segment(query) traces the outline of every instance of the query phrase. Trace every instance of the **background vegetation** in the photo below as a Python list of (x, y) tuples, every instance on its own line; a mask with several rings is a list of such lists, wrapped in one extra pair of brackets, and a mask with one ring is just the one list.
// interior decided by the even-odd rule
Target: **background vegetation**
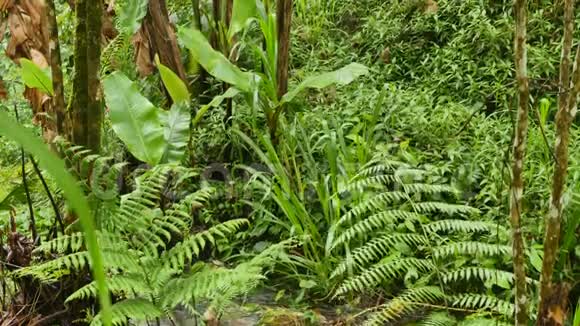
[[(0, 51), (8, 54), (0, 60), (0, 190), (1, 325), (65, 325), (76, 323), (125, 325), (130, 323), (212, 325), (242, 322), (267, 325), (513, 325), (517, 320), (510, 212), (514, 135), (518, 118), (518, 91), (514, 61), (515, 14), (512, 1), (458, 0), (346, 0), (244, 1), (118, 0), (91, 5), (89, 1), (0, 1)], [(550, 322), (543, 320), (540, 293), (545, 234), (555, 163), (556, 126), (565, 5), (574, 1), (527, 1), (527, 65), (530, 97), (526, 155), (523, 167), (524, 193), (520, 209), (524, 244), (527, 320), (540, 325), (580, 325), (580, 214), (580, 133), (574, 120), (570, 127), (569, 162), (553, 284)], [(27, 19), (45, 39), (20, 41), (15, 19)], [(78, 15), (82, 7), (102, 13), (100, 36), (90, 40), (92, 22)], [(58, 39), (48, 32), (51, 22), (37, 20), (37, 12), (48, 13), (54, 4)], [(31, 133), (44, 139), (53, 154), (32, 141)], [(59, 43), (60, 65), (54, 63), (53, 42)], [(571, 33), (575, 50), (579, 39), (577, 26)], [(96, 48), (100, 49), (96, 58), (82, 56)], [(571, 20), (579, 27), (580, 19), (576, 9)], [(60, 84), (64, 103), (57, 102)], [(78, 182), (66, 183), (71, 174)]]

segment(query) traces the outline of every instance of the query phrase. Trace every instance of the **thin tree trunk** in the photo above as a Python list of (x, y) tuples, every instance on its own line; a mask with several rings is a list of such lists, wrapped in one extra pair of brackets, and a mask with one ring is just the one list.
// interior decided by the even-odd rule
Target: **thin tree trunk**
[[(277, 53), (276, 76), (277, 93), (278, 99), (281, 99), (283, 95), (287, 93), (288, 89), (289, 60), (290, 52), (290, 39), (292, 12), (292, 0), (278, 0), (276, 9), (277, 43)], [(275, 146), (278, 142), (278, 130), (279, 118), (285, 107), (278, 107), (269, 119), (268, 123), (271, 141)]]
[(85, 134), (86, 132), (86, 121), (85, 116), (89, 101), (88, 96), (88, 69), (87, 65), (88, 61), (87, 28), (87, 2), (91, 0), (76, 0), (75, 5), (76, 22), (75, 31), (74, 62), (72, 101), (69, 111), (70, 115), (71, 130), (70, 140), (77, 145), (87, 145)]
[(50, 62), (52, 77), (52, 82), (54, 93), (52, 99), (52, 109), (55, 114), (57, 134), (62, 135), (67, 135), (66, 124), (66, 107), (64, 97), (63, 84), (63, 75), (61, 65), (61, 58), (59, 36), (58, 27), (56, 19), (56, 14), (55, 5), (53, 0), (47, 0), (49, 32), (49, 40)]
[(101, 129), (103, 118), (102, 100), (100, 94), (100, 82), (99, 78), (100, 70), (101, 44), (102, 20), (104, 9), (102, 0), (89, 0), (87, 4), (87, 43), (88, 91), (88, 95), (89, 101), (87, 109), (86, 121), (88, 129), (87, 134), (87, 143), (88, 147), (93, 149), (98, 152), (101, 144)]
[(512, 177), (510, 199), (510, 217), (512, 229), (513, 253), (513, 260), (515, 279), (515, 289), (516, 325), (522, 326), (527, 325), (528, 319), (528, 301), (526, 289), (525, 254), (521, 223), (521, 213), (524, 184), (523, 176), (524, 160), (525, 156), (528, 124), (529, 86), (527, 71), (526, 31), (527, 17), (526, 0), (515, 0), (514, 5), (514, 9), (516, 21), (516, 29), (514, 42), (516, 74), (518, 89), (519, 104), (517, 116), (517, 124), (516, 128), (513, 148), (514, 154), (514, 160), (512, 168)]
[(214, 29), (211, 33), (210, 38), (210, 42), (213, 48), (217, 50), (220, 48), (220, 43), (219, 39), (220, 39), (219, 35), (221, 15), (221, 0), (212, 0), (212, 9)]
[(73, 88), (73, 97), (71, 111), (72, 142), (77, 145), (81, 145), (98, 152), (100, 148), (102, 113), (99, 92), (99, 79), (101, 44), (101, 34), (103, 5), (101, 0), (76, 0), (76, 11), (77, 23), (75, 31), (74, 69)]
[(187, 83), (185, 69), (181, 59), (180, 52), (174, 30), (169, 20), (169, 15), (165, 0), (149, 0), (148, 12), (143, 22), (143, 27), (146, 31), (147, 37), (150, 43), (151, 59), (158, 55), (161, 63), (169, 68), (181, 78), (185, 82)]
[(277, 90), (278, 98), (280, 98), (287, 92), (288, 88), (289, 55), (290, 47), (290, 36), (292, 12), (292, 0), (278, 0), (277, 7), (277, 29), (278, 43), (277, 66)]
[(563, 196), (565, 189), (568, 164), (568, 149), (571, 125), (576, 115), (577, 109), (577, 97), (580, 90), (580, 47), (577, 49), (572, 80), (570, 82), (570, 58), (573, 36), (574, 0), (565, 0), (564, 6), (564, 33), (560, 72), (560, 83), (559, 106), (556, 118), (556, 129), (555, 152), (556, 164), (554, 170), (549, 212), (545, 222), (544, 251), (540, 291), (540, 306), (538, 312), (537, 325), (563, 325), (563, 320), (552, 313), (553, 299), (559, 294), (555, 293), (555, 287), (552, 282), (554, 267), (559, 248), (563, 203)]

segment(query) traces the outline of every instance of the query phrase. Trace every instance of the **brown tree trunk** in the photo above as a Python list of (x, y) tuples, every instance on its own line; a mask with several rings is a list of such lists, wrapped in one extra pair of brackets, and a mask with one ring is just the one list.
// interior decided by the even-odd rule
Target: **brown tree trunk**
[(151, 59), (158, 55), (161, 63), (169, 68), (174, 72), (186, 83), (186, 78), (185, 69), (182, 62), (175, 32), (169, 20), (169, 16), (165, 0), (150, 0), (147, 14), (144, 20), (143, 25), (148, 34), (151, 47)]
[[(283, 95), (287, 93), (288, 89), (289, 60), (290, 52), (290, 38), (292, 14), (292, 0), (278, 0), (276, 9), (277, 43), (277, 54), (276, 77), (277, 93), (278, 99), (281, 99)], [(278, 142), (278, 128), (279, 118), (285, 107), (278, 107), (269, 119), (268, 123), (271, 141), (275, 146)]]
[(61, 57), (58, 27), (56, 19), (56, 14), (55, 5), (53, 0), (47, 0), (48, 18), (50, 62), (52, 77), (52, 82), (54, 93), (52, 99), (52, 109), (55, 115), (57, 134), (65, 136), (67, 135), (66, 122), (66, 107), (64, 98), (63, 81), (63, 75), (61, 65)]
[(512, 176), (510, 198), (510, 217), (512, 230), (513, 252), (513, 262), (515, 278), (515, 289), (516, 325), (521, 326), (527, 325), (528, 319), (528, 299), (526, 289), (525, 256), (521, 222), (521, 213), (524, 184), (523, 176), (524, 160), (525, 156), (528, 124), (529, 86), (527, 71), (526, 29), (527, 17), (526, 0), (515, 0), (514, 5), (516, 24), (515, 40), (514, 41), (516, 76), (517, 80), (519, 103), (517, 117), (517, 124), (516, 128), (513, 148), (514, 154), (514, 160), (512, 168)]
[(289, 55), (290, 47), (290, 37), (292, 13), (292, 0), (278, 0), (276, 17), (277, 21), (278, 50), (277, 59), (277, 72), (276, 76), (277, 80), (277, 90), (278, 98), (280, 98), (287, 92), (288, 88)]
[(102, 116), (101, 103), (99, 92), (99, 77), (101, 45), (101, 33), (103, 5), (101, 0), (76, 0), (76, 9), (77, 24), (75, 30), (74, 70), (73, 87), (73, 98), (70, 109), (71, 119), (72, 142), (77, 145), (81, 145), (99, 153), (100, 145)]
[(572, 77), (570, 81), (570, 57), (572, 44), (574, 23), (574, 0), (564, 0), (564, 33), (560, 72), (559, 107), (556, 117), (555, 164), (549, 210), (545, 223), (546, 223), (544, 239), (544, 252), (540, 290), (540, 304), (537, 321), (537, 325), (562, 325), (566, 318), (559, 318), (554, 309), (563, 309), (558, 305), (554, 306), (552, 298), (560, 296), (555, 289), (562, 287), (553, 285), (552, 280), (556, 258), (559, 249), (563, 203), (563, 197), (566, 183), (568, 164), (568, 149), (571, 125), (576, 115), (577, 109), (577, 97), (580, 90), (580, 46), (577, 50)]

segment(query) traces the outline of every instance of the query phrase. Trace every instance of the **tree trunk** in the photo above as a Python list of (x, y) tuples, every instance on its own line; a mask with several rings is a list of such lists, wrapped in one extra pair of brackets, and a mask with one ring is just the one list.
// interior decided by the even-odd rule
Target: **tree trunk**
[(186, 83), (186, 75), (176, 37), (175, 32), (169, 20), (169, 16), (165, 0), (149, 0), (148, 12), (143, 22), (143, 27), (147, 32), (150, 43), (151, 56), (152, 60), (158, 54), (161, 63), (169, 68), (174, 72)]
[[(290, 52), (290, 39), (292, 12), (292, 0), (278, 0), (276, 9), (277, 43), (276, 83), (277, 87), (277, 95), (278, 99), (281, 99), (283, 95), (287, 93), (288, 89), (289, 60)], [(278, 128), (279, 118), (284, 110), (284, 107), (278, 107), (270, 117), (268, 122), (270, 137), (274, 145), (278, 145)]]
[(64, 98), (63, 81), (63, 75), (61, 65), (61, 57), (58, 27), (56, 19), (56, 14), (55, 5), (53, 0), (48, 0), (47, 3), (48, 14), (47, 15), (49, 27), (49, 40), (50, 62), (52, 77), (52, 82), (54, 93), (52, 99), (52, 109), (55, 114), (56, 125), (57, 133), (64, 136), (67, 135), (66, 122), (66, 107)]
[(559, 318), (553, 309), (561, 309), (558, 305), (554, 306), (552, 298), (559, 296), (555, 289), (560, 287), (552, 284), (555, 263), (559, 248), (563, 205), (563, 197), (566, 183), (568, 163), (568, 149), (571, 125), (576, 115), (577, 109), (577, 97), (580, 90), (580, 45), (577, 49), (572, 79), (570, 81), (570, 58), (573, 36), (574, 0), (565, 0), (564, 17), (564, 31), (560, 73), (559, 106), (556, 118), (556, 127), (555, 154), (556, 164), (554, 169), (549, 211), (545, 221), (544, 252), (540, 290), (540, 306), (538, 312), (537, 325), (562, 325), (565, 318)]
[(278, 0), (276, 17), (277, 21), (278, 50), (277, 59), (277, 71), (276, 75), (277, 81), (277, 92), (279, 100), (287, 92), (288, 88), (289, 55), (290, 47), (290, 36), (292, 12), (292, 0)]
[(519, 104), (517, 116), (517, 124), (516, 128), (513, 148), (514, 156), (510, 198), (510, 216), (512, 231), (514, 269), (515, 279), (515, 289), (516, 325), (523, 326), (527, 325), (528, 319), (528, 301), (526, 289), (525, 257), (521, 221), (521, 213), (524, 184), (523, 176), (524, 160), (525, 156), (528, 124), (529, 86), (527, 71), (526, 31), (527, 17), (526, 0), (515, 0), (514, 4), (514, 8), (516, 23), (515, 39), (514, 43), (516, 74), (518, 89)]
[(77, 24), (75, 30), (73, 94), (72, 106), (70, 110), (71, 114), (72, 142), (77, 145), (81, 145), (98, 152), (100, 148), (101, 128), (102, 118), (101, 101), (99, 93), (99, 78), (101, 43), (101, 31), (103, 6), (102, 1), (86, 0), (77, 0), (76, 7)]

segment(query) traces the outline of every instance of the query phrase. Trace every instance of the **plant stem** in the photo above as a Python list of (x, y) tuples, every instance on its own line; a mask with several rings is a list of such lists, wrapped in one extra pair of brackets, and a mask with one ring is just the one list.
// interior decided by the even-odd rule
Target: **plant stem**
[(526, 28), (527, 18), (526, 0), (515, 0), (514, 5), (516, 24), (515, 40), (514, 40), (516, 75), (518, 89), (519, 101), (516, 130), (514, 137), (513, 152), (514, 150), (514, 160), (512, 168), (512, 178), (510, 196), (510, 217), (512, 230), (513, 252), (513, 264), (515, 277), (516, 323), (517, 326), (527, 326), (528, 318), (528, 304), (526, 286), (525, 257), (522, 226), (521, 227), (522, 202), (524, 186), (523, 173), (528, 127), (529, 83), (527, 72)]

